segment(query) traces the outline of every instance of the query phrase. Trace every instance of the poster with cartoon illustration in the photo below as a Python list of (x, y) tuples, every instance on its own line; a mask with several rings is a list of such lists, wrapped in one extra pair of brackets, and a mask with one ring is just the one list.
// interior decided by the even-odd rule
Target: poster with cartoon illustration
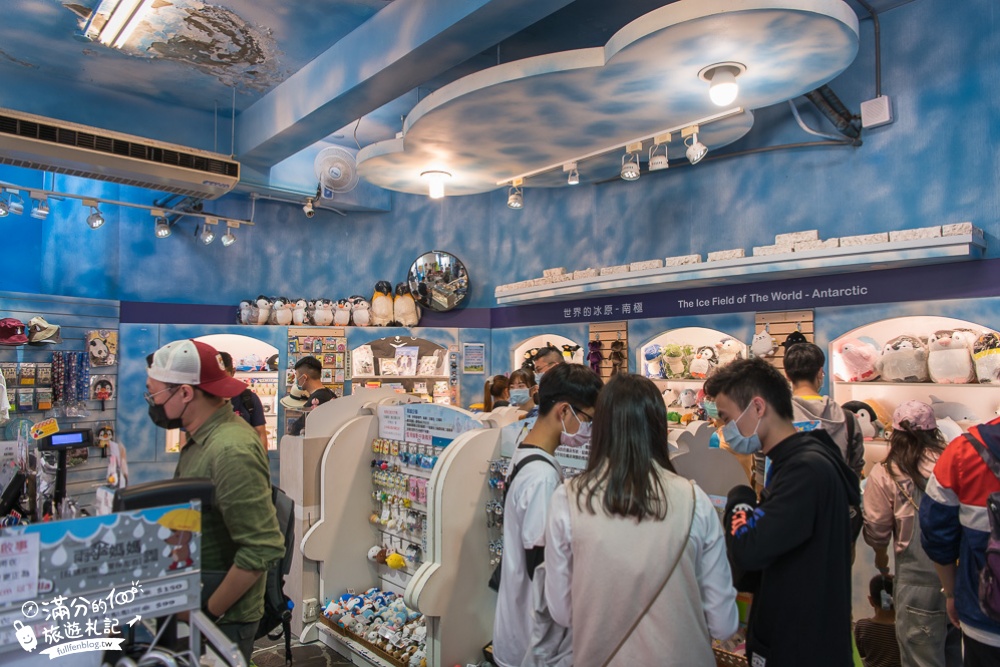
[(93, 400), (99, 400), (104, 401), (113, 399), (116, 395), (116, 377), (112, 375), (93, 375), (91, 378), (91, 389), (90, 398)]
[(118, 332), (114, 330), (106, 330), (102, 329), (89, 331), (86, 336), (90, 362), (91, 367), (111, 366), (117, 364)]

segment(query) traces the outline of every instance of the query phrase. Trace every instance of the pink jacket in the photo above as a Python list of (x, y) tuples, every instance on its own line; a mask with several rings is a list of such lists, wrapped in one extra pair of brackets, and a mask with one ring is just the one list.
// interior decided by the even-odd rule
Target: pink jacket
[[(914, 495), (915, 487), (911, 479), (895, 468), (892, 477), (885, 464), (879, 464), (873, 468), (866, 482), (863, 495), (864, 511), (864, 539), (871, 547), (887, 547), (892, 536), (895, 546), (895, 553), (901, 553), (909, 543), (913, 530), (913, 523), (916, 513), (914, 508), (899, 489), (896, 481), (915, 502), (919, 502)], [(931, 453), (925, 455), (920, 465), (920, 472), (930, 478), (939, 454)]]

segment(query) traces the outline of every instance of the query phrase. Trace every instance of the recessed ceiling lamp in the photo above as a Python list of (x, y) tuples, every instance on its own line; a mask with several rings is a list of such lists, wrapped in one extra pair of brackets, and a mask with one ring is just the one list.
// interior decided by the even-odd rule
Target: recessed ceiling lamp
[(215, 225), (219, 220), (212, 218), (205, 218), (202, 228), (198, 236), (199, 240), (205, 245), (211, 244), (215, 239), (214, 223)]
[(9, 205), (6, 199), (0, 194), (0, 217), (7, 217), (9, 213)]
[(563, 164), (563, 171), (568, 172), (567, 183), (569, 185), (578, 185), (580, 181), (579, 173), (576, 162)]
[(682, 137), (684, 137), (684, 142), (687, 147), (686, 152), (686, 157), (692, 165), (696, 164), (705, 157), (708, 151), (708, 147), (698, 140), (699, 126), (691, 126), (682, 130)]
[[(665, 133), (654, 137), (654, 143), (649, 152), (648, 167), (649, 171), (656, 171), (669, 168), (668, 149), (668, 145), (671, 139), (671, 133)], [(663, 148), (662, 154), (657, 151), (662, 146)]]
[(637, 142), (627, 145), (626, 152), (622, 158), (621, 179), (628, 181), (634, 181), (639, 179), (640, 175), (640, 170), (638, 153), (642, 148), (642, 142)]
[(519, 179), (514, 179), (508, 191), (508, 199), (507, 204), (508, 208), (516, 210), (522, 209), (524, 204), (522, 184), (523, 184), (523, 179), (517, 178)]
[(227, 231), (225, 235), (221, 238), (221, 242), (224, 247), (228, 247), (235, 243), (236, 239), (235, 235), (232, 232), (232, 228), (235, 226), (233, 222), (227, 221)]
[(19, 215), (23, 214), (24, 204), (20, 194), (12, 190), (8, 190), (9, 196), (8, 206), (10, 214)]
[(699, 72), (699, 77), (710, 83), (709, 92), (710, 98), (715, 105), (724, 107), (731, 105), (736, 99), (740, 89), (735, 79), (746, 70), (745, 66), (739, 63), (731, 62), (726, 62), (710, 65)]
[[(102, 0), (98, 7), (93, 12), (91, 22), (86, 31), (88, 37), (92, 38), (96, 37), (102, 44), (116, 48), (122, 48), (127, 42), (152, 5), (154, 0)], [(97, 24), (103, 19), (103, 24)]]
[(49, 213), (49, 205), (47, 195), (39, 192), (31, 192), (31, 197), (35, 202), (30, 214), (33, 218), (40, 220), (45, 220)]
[(430, 170), (420, 173), (421, 178), (428, 183), (428, 194), (431, 199), (440, 199), (444, 197), (445, 193), (445, 184), (452, 176), (449, 172), (438, 170)]
[(166, 217), (165, 217), (163, 209), (153, 209), (149, 212), (155, 217), (155, 225), (154, 229), (156, 237), (161, 239), (169, 237), (172, 232), (170, 224)]
[(82, 202), (84, 206), (89, 207), (91, 211), (87, 218), (87, 223), (90, 228), (96, 230), (105, 224), (105, 219), (98, 207), (98, 201), (90, 199), (86, 199)]

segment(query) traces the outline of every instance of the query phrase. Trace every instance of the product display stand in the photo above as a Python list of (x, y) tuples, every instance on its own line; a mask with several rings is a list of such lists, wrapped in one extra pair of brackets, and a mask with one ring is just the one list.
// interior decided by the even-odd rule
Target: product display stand
[[(478, 422), (471, 413), (451, 407), (411, 402), (414, 398), (384, 390), (371, 394), (361, 392), (351, 398), (380, 397), (378, 404), (374, 401), (354, 406), (354, 416), (344, 420), (329, 438), (319, 463), (319, 514), (302, 539), (301, 550), (305, 559), (319, 563), (318, 598), (321, 604), (348, 591), (360, 592), (372, 586), (404, 593), (405, 604), (425, 615), (427, 631), (427, 664), (436, 667), (478, 660), (483, 646), (491, 639), (495, 595), (486, 585), (490, 572), (486, 527), (482, 515), (489, 493), (486, 482), (490, 459), (498, 452), (500, 431), (491, 421)], [(372, 522), (372, 444), (379, 437), (437, 447), (440, 455), (427, 481), (427, 522), (425, 560), (410, 577), (402, 570), (392, 572), (368, 558), (368, 551), (386, 532)], [(315, 637), (360, 664), (393, 664), (324, 624), (304, 628), (304, 642)], [(305, 448), (314, 441), (313, 433), (328, 430), (318, 424), (333, 424), (351, 411), (334, 400), (321, 416), (318, 410), (307, 418)], [(393, 423), (380, 424), (379, 411), (387, 420), (392, 412)]]

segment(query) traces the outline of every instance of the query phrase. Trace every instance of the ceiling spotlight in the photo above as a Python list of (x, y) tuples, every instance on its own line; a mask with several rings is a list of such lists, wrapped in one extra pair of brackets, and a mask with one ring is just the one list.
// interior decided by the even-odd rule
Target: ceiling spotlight
[(169, 222), (164, 216), (157, 216), (155, 219), (155, 233), (156, 237), (161, 239), (169, 237), (172, 232)]
[(314, 203), (314, 199), (310, 197), (311, 198), (307, 198), (306, 203), (302, 206), (303, 211), (307, 218), (312, 218), (315, 214)]
[(518, 178), (513, 180), (512, 185), (509, 187), (507, 204), (508, 208), (516, 210), (522, 209), (524, 204), (522, 184), (523, 184), (523, 179)]
[(628, 181), (634, 181), (639, 179), (640, 173), (639, 157), (638, 153), (642, 148), (642, 141), (631, 143), (626, 146), (626, 151), (622, 158), (621, 179)]
[(428, 185), (428, 194), (431, 199), (440, 199), (444, 197), (444, 190), (445, 184), (452, 176), (449, 172), (438, 170), (425, 171), (420, 174), (421, 178), (427, 181)]
[(20, 215), (23, 214), (24, 206), (21, 196), (16, 192), (8, 190), (9, 194), (9, 200), (8, 205), (9, 213), (16, 215)]
[(212, 225), (218, 220), (206, 218), (198, 237), (201, 242), (205, 245), (211, 244), (214, 240), (216, 236)]
[(92, 229), (99, 229), (105, 222), (105, 218), (98, 208), (98, 201), (86, 199), (82, 202), (84, 206), (90, 207), (91, 212), (87, 218), (87, 224)]
[[(648, 168), (651, 172), (669, 168), (668, 145), (671, 139), (671, 134), (667, 133), (662, 135), (657, 135), (654, 139), (654, 144), (650, 149), (649, 153)], [(658, 152), (658, 148), (663, 147), (662, 153)]]
[(693, 125), (682, 129), (681, 134), (685, 145), (687, 146), (686, 153), (687, 158), (692, 165), (696, 164), (704, 158), (708, 151), (708, 147), (699, 141), (698, 136), (700, 129), (699, 125)]
[(39, 220), (45, 220), (49, 213), (49, 205), (47, 197), (43, 195), (39, 195), (40, 197), (36, 202), (31, 211), (30, 216)]
[(745, 66), (739, 63), (731, 62), (727, 62), (710, 65), (699, 72), (699, 77), (710, 83), (709, 92), (710, 98), (715, 105), (724, 107), (733, 103), (738, 96), (739, 88), (736, 78), (746, 70)]
[(0, 217), (7, 217), (9, 213), (9, 205), (7, 201), (0, 195)]
[(576, 162), (563, 164), (563, 171), (568, 172), (567, 183), (569, 185), (578, 185), (580, 181), (579, 173)]
[(221, 238), (221, 242), (224, 247), (228, 247), (235, 243), (236, 239), (235, 235), (232, 232), (232, 223), (227, 222), (227, 231), (225, 235)]

